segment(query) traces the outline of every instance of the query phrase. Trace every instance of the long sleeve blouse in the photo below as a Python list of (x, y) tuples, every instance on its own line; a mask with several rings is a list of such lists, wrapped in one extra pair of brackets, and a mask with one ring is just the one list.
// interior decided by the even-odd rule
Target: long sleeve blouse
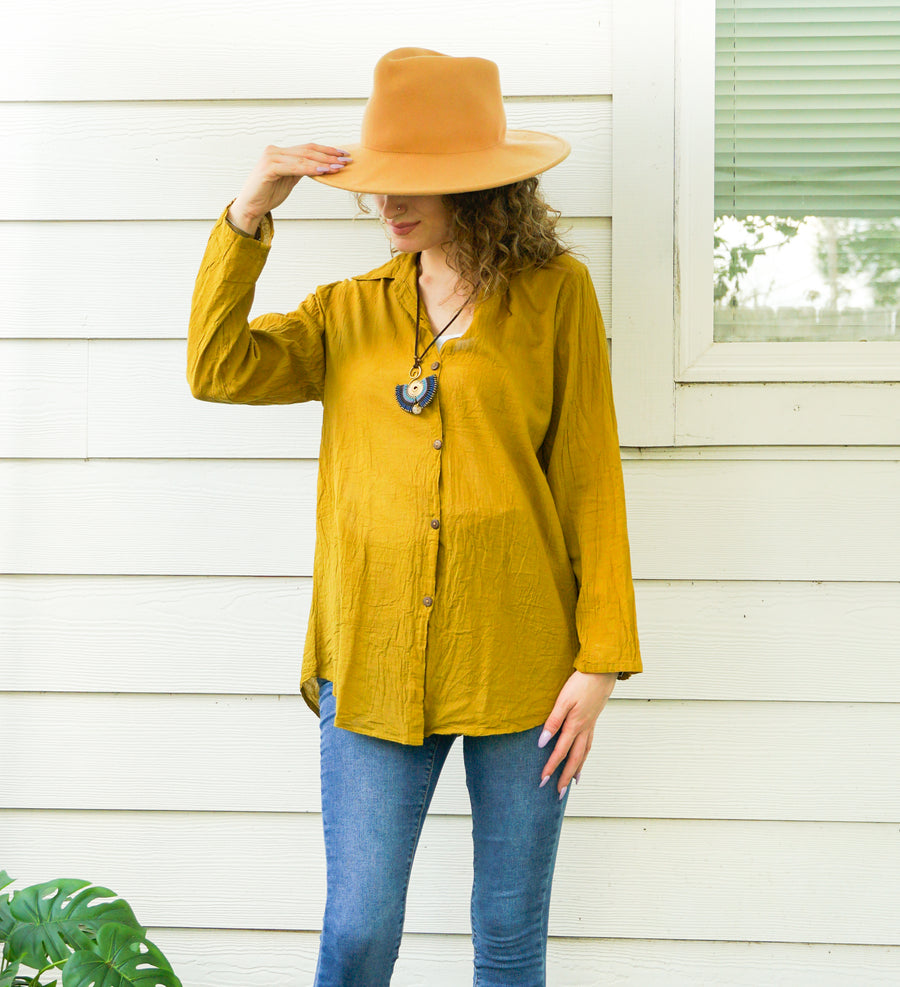
[(427, 353), (422, 374), (437, 377), (436, 396), (416, 415), (401, 409), (394, 387), (408, 382), (417, 333), (420, 353), (434, 337), (424, 306), (416, 326), (416, 254), (402, 253), (370, 272), (318, 287), (294, 311), (247, 318), (275, 233), (271, 212), (262, 221), (259, 240), (242, 235), (226, 222), (227, 206), (212, 228), (193, 292), (187, 343), (187, 379), (193, 396), (203, 401), (257, 405), (320, 401), (324, 406), (318, 472), (313, 592), (300, 674), (301, 695), (318, 712), (318, 677), (333, 681), (338, 727), (406, 744), (418, 744), (431, 733), (482, 735), (523, 731), (544, 722), (571, 671), (617, 672), (620, 680), (642, 670), (627, 531), (623, 478), (604, 328), (589, 270), (567, 254), (514, 277), (505, 290), (479, 302), (468, 330)]

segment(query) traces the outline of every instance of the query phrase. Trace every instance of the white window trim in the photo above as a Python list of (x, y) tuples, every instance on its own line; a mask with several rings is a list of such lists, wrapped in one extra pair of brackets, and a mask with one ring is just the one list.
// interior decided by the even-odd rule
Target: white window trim
[(676, 131), (679, 168), (676, 173), (676, 241), (679, 245), (681, 297), (677, 310), (679, 350), (677, 381), (900, 381), (900, 345), (894, 342), (714, 342), (711, 294), (713, 261), (712, 227), (714, 188), (714, 164), (715, 0), (680, 0), (676, 28)]
[(889, 342), (717, 343), (713, 341), (712, 280), (713, 151), (715, 0), (614, 0), (613, 173), (613, 379), (620, 436), (623, 446), (766, 444), (810, 445), (825, 444), (900, 445), (900, 385), (900, 344)]

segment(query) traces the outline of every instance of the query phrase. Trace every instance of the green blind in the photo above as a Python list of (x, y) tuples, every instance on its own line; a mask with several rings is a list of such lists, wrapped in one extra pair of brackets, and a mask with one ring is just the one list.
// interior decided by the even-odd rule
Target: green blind
[(879, 218), (900, 217), (900, 3), (769, 0), (717, 0), (715, 191), (716, 216), (845, 217)]

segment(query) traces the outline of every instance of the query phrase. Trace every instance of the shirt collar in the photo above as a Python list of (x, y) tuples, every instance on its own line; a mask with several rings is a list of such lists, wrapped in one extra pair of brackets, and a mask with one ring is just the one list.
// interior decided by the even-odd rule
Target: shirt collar
[[(413, 323), (416, 317), (417, 297), (416, 279), (418, 275), (418, 252), (404, 252), (392, 260), (393, 273), (386, 275), (393, 278), (391, 288), (402, 307), (410, 314)], [(507, 289), (499, 295), (496, 293), (486, 300), (478, 303), (475, 312), (480, 312), (479, 319), (483, 318), (490, 313), (494, 319), (507, 317), (510, 313)], [(481, 313), (482, 306), (485, 310)]]
[(418, 274), (418, 252), (404, 252), (393, 259), (394, 268), (391, 288), (400, 303), (409, 313), (414, 322), (416, 317), (417, 299), (417, 290), (416, 281)]

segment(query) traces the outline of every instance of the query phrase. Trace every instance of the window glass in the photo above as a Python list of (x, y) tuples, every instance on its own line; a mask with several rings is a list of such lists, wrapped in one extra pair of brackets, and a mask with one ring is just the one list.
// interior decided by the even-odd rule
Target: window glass
[(795, 341), (900, 340), (900, 3), (775, 0), (717, 0), (716, 60), (714, 276), (715, 341)]

